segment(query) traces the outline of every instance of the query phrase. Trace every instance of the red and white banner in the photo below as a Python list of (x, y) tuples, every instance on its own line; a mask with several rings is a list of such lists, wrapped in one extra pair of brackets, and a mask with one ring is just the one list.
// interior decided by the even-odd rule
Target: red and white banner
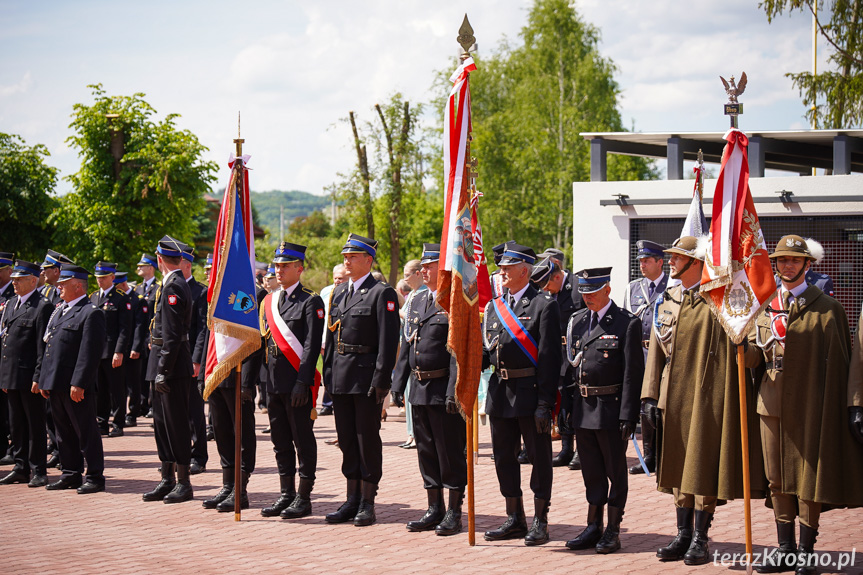
[(741, 130), (731, 128), (723, 137), (727, 142), (723, 152), (722, 163), (714, 196), (708, 248), (702, 275), (701, 293), (705, 295), (713, 312), (733, 342), (738, 345), (746, 337), (755, 318), (774, 295), (776, 286), (763, 235), (748, 183), (749, 175), (747, 152), (748, 138)]

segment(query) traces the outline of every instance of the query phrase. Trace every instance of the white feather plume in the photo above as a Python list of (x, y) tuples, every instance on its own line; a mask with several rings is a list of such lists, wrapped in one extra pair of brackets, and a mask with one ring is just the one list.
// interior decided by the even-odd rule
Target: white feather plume
[(823, 260), (825, 253), (825, 251), (821, 243), (811, 238), (806, 238), (806, 243), (809, 250), (811, 254), (815, 259), (814, 263), (817, 264)]
[(695, 253), (695, 257), (703, 261), (706, 257), (706, 255), (711, 244), (707, 235), (697, 236), (697, 245)]

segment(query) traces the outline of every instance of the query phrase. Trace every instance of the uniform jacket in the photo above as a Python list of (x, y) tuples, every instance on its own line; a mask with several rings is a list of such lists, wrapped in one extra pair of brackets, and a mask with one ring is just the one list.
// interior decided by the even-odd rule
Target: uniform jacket
[(819, 273), (810, 269), (805, 276), (806, 281), (808, 285), (818, 287), (821, 291), (834, 298), (834, 285), (832, 280), (828, 275)]
[[(436, 306), (432, 292), (427, 289), (418, 293), (410, 300), (409, 309), (405, 309), (405, 322), (404, 335), (393, 380), (393, 391), (404, 393), (409, 377), (411, 380), (409, 402), (413, 405), (445, 405), (446, 397), (454, 397), (457, 372), (455, 356), (450, 354), (446, 348), (449, 326), (447, 313)], [(445, 369), (449, 372), (441, 377), (417, 380), (413, 370), (426, 371), (435, 371)]]
[[(743, 497), (743, 488), (738, 377), (735, 348), (703, 298), (694, 290), (684, 293), (681, 286), (677, 285), (667, 290), (657, 304), (642, 388), (642, 399), (656, 399), (663, 415), (660, 459), (657, 470), (659, 490), (678, 488), (684, 493), (718, 497), (723, 500)], [(754, 393), (747, 399), (748, 413), (750, 480), (753, 497), (763, 497), (766, 486), (763, 470), (759, 423), (755, 409)]]
[[(618, 429), (620, 420), (637, 422), (640, 409), (641, 386), (644, 373), (644, 357), (641, 344), (641, 321), (636, 317), (613, 302), (592, 333), (588, 337), (591, 310), (583, 309), (573, 315), (567, 329), (567, 338), (570, 356), (574, 358), (581, 352), (580, 365), (573, 370), (575, 389), (572, 412), (572, 427), (592, 429)], [(588, 386), (602, 386), (621, 385), (620, 393), (582, 397), (578, 383)]]
[(655, 287), (654, 292), (652, 297), (648, 297), (650, 280), (644, 277), (638, 280), (634, 280), (628, 284), (624, 298), (623, 307), (635, 315), (641, 320), (642, 326), (642, 340), (649, 342), (653, 321), (653, 316), (655, 303), (666, 290), (669, 278), (669, 274), (663, 274), (662, 280)]
[[(863, 505), (863, 448), (852, 436), (847, 424), (849, 405), (863, 406), (863, 400), (852, 391), (849, 395), (848, 365), (851, 348), (851, 338), (846, 315), (840, 303), (814, 286), (809, 286), (792, 304), (789, 311), (784, 348), (774, 339), (771, 329), (771, 315), (766, 310), (760, 314), (750, 335), (747, 353), (747, 367), (757, 368), (766, 362), (775, 362), (766, 371), (759, 387), (757, 410), (760, 415), (780, 417), (782, 471), (780, 492), (795, 494), (801, 499), (834, 505)], [(782, 361), (782, 370), (776, 370), (777, 357)]]
[(40, 389), (60, 393), (68, 393), (71, 386), (82, 388), (87, 392), (94, 391), (98, 367), (101, 360), (106, 334), (105, 314), (85, 296), (64, 314), (56, 313), (49, 322), (45, 337), (46, 342), (38, 379)]
[(146, 350), (147, 343), (149, 338), (149, 305), (146, 299), (141, 295), (131, 290), (128, 295), (132, 304), (132, 336), (128, 351), (134, 351), (143, 354)]
[[(347, 294), (350, 282), (345, 282), (335, 287), (331, 295), (330, 312), (328, 319), (324, 360), (324, 382), (329, 393), (348, 394), (368, 393), (370, 387), (390, 389), (392, 373), (397, 358), (400, 324), (397, 295), (392, 288), (369, 275), (360, 286), (356, 287), (352, 298), (347, 302)], [(374, 350), (368, 353), (350, 353), (340, 354), (337, 348), (339, 342), (344, 344), (368, 346)]]
[[(155, 306), (155, 312), (151, 337), (151, 351), (148, 363), (147, 380), (155, 380), (155, 376), (161, 374), (167, 379), (189, 377), (193, 375), (190, 343), (188, 338), (191, 324), (193, 303), (190, 289), (181, 271), (178, 270), (170, 275), (162, 285)], [(152, 339), (162, 339), (162, 345), (155, 344)]]
[(62, 301), (60, 297), (59, 291), (57, 287), (49, 284), (46, 284), (39, 288), (39, 293), (48, 300), (52, 307), (57, 305)]
[(310, 388), (314, 385), (314, 378), (320, 351), (320, 343), (324, 331), (325, 317), (323, 300), (312, 290), (298, 283), (294, 288), (290, 296), (282, 302), (281, 297), (284, 292), (280, 289), (271, 294), (269, 298), (275, 298), (279, 301), (278, 309), (279, 315), (303, 347), (300, 362), (299, 372), (294, 369), (290, 362), (278, 347), (271, 333), (273, 326), (269, 326), (266, 321), (266, 311), (263, 302), (260, 309), (262, 330), (265, 334), (267, 354), (267, 393), (291, 394), (295, 384)]
[(5, 306), (6, 302), (10, 299), (15, 296), (13, 284), (12, 285), (11, 280), (7, 288), (0, 293), (0, 313)]
[[(585, 304), (581, 295), (577, 289), (573, 289), (573, 277), (571, 272), (567, 271), (566, 276), (559, 292), (555, 298), (558, 303), (560, 311), (560, 325), (561, 335), (565, 336), (568, 323), (574, 313), (585, 308)], [(562, 384), (570, 384), (572, 381), (572, 367), (566, 358), (566, 344), (562, 342), (562, 364), (560, 374), (563, 379)]]
[(21, 305), (17, 311), (13, 311), (18, 301), (18, 295), (9, 300), (7, 309), (3, 313), (0, 329), (2, 350), (0, 357), (0, 389), (7, 389), (29, 391), (33, 382), (38, 380), (45, 345), (43, 338), (48, 321), (54, 308), (36, 291), (29, 296), (25, 303)]
[(205, 359), (203, 356), (203, 348), (198, 346), (199, 336), (207, 322), (207, 315), (208, 307), (207, 296), (208, 286), (198, 282), (193, 276), (187, 282), (189, 286), (193, 301), (191, 326), (189, 333), (189, 340), (193, 363), (205, 363)]
[(145, 289), (145, 285), (143, 281), (135, 287), (135, 293), (142, 296), (147, 301), (147, 322), (148, 326), (146, 336), (147, 338), (145, 343), (149, 343), (149, 336), (150, 324), (152, 321), (154, 316), (155, 302), (158, 291), (161, 287), (161, 280), (158, 278), (154, 278), (148, 289)]
[(106, 325), (106, 338), (104, 342), (102, 353), (102, 359), (109, 359), (116, 353), (126, 355), (129, 346), (133, 337), (133, 316), (131, 299), (113, 285), (103, 298), (100, 290), (90, 296), (91, 302), (102, 310), (105, 315)]
[(539, 402), (551, 407), (555, 404), (561, 361), (561, 347), (560, 314), (557, 302), (549, 295), (539, 293), (533, 286), (529, 287), (515, 304), (513, 312), (537, 344), (538, 357), (535, 375), (504, 380), (500, 378), (500, 369), (520, 369), (533, 367), (531, 361), (509, 334), (494, 309), (493, 302), (487, 304), (484, 317), (484, 334), (485, 338), (483, 368), (490, 364), (496, 366), (488, 384), (486, 413), (498, 417), (512, 417), (533, 416)]

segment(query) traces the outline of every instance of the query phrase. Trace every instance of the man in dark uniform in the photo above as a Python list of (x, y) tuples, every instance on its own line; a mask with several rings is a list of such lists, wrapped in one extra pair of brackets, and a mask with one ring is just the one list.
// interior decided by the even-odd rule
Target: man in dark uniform
[[(276, 279), (281, 287), (266, 297), (260, 311), (262, 331), (266, 341), (268, 357), (267, 408), (280, 482), (280, 496), (273, 505), (260, 510), (263, 516), (280, 516), (284, 518), (300, 518), (312, 513), (310, 497), (315, 480), (317, 460), (317, 447), (311, 416), (314, 407), (311, 390), (316, 382), (316, 366), (320, 353), (320, 342), (324, 332), (324, 302), (314, 291), (304, 287), (300, 281), (304, 268), (306, 246), (281, 241), (273, 257)], [(299, 489), (294, 488), (298, 460), (299, 462)]]
[[(60, 480), (45, 486), (49, 490), (77, 489), (79, 495), (103, 491), (105, 487), (103, 446), (96, 418), (96, 380), (106, 336), (105, 314), (86, 297), (88, 271), (74, 264), (62, 264), (58, 284), (64, 304), (57, 307), (49, 320), (44, 336), (45, 347), (39, 374), (38, 384), (43, 396), (49, 399), (54, 420), (62, 469)], [(87, 465), (85, 481), (81, 484), (85, 460)]]
[[(574, 368), (574, 377), (578, 390), (574, 398), (572, 417), (582, 464), (582, 473), (589, 505), (587, 527), (578, 537), (567, 542), (569, 549), (585, 549), (595, 547), (597, 553), (612, 553), (620, 548), (619, 531), (628, 493), (628, 478), (626, 466), (627, 441), (634, 431), (639, 411), (641, 386), (644, 369), (641, 322), (636, 316), (618, 307), (610, 298), (610, 268), (594, 268), (578, 272), (578, 290), (583, 296), (587, 308), (573, 315), (567, 329), (568, 359)], [(603, 533), (603, 508), (608, 503), (608, 523)]]
[(49, 302), (39, 294), (36, 288), (40, 271), (38, 265), (22, 260), (18, 260), (11, 275), (16, 294), (8, 303), (0, 320), (0, 341), (2, 345), (2, 355), (0, 359), (0, 387), (8, 399), (14, 466), (12, 472), (0, 480), (0, 484), (24, 483), (29, 481), (29, 487), (39, 487), (47, 484), (46, 462), (46, 447), (45, 400), (39, 393), (37, 384), (44, 346), (43, 335), (53, 308)]
[[(404, 338), (394, 376), (393, 393), (398, 396), (403, 395), (407, 382), (411, 378), (409, 403), (413, 412), (414, 432), (420, 471), (428, 497), (428, 510), (419, 520), (407, 522), (408, 531), (425, 531), (434, 529), (438, 535), (454, 535), (462, 530), (461, 509), (467, 477), (467, 465), (465, 456), (466, 438), (464, 421), (459, 414), (455, 396), (457, 370), (455, 357), (446, 350), (449, 325), (447, 313), (436, 306), (438, 267), (440, 256), (440, 244), (426, 243), (421, 260), (421, 278), (428, 289), (420, 292), (411, 301), (405, 312)], [(449, 508), (444, 503), (443, 488), (449, 489)]]
[[(189, 286), (193, 303), (192, 320), (189, 335), (189, 341), (192, 352), (193, 376), (197, 377), (200, 371), (202, 363), (206, 364), (206, 359), (203, 355), (203, 347), (197, 345), (200, 334), (206, 325), (208, 304), (207, 299), (208, 286), (197, 282), (192, 273), (192, 265), (194, 261), (194, 250), (193, 246), (187, 246), (182, 256), (181, 267), (183, 275)], [(192, 456), (190, 468), (190, 474), (195, 475), (205, 471), (208, 460), (206, 429), (206, 417), (204, 411), (204, 401), (196, 386), (192, 386), (190, 390), (189, 407), (189, 423), (192, 442)]]
[(155, 393), (153, 397), (154, 428), (161, 467), (162, 480), (154, 490), (142, 495), (145, 502), (162, 500), (166, 503), (178, 503), (192, 499), (193, 491), (190, 481), (191, 439), (188, 421), (190, 388), (193, 383), (193, 370), (189, 338), (193, 303), (189, 287), (179, 267), (185, 244), (169, 236), (164, 236), (159, 242), (157, 250), (159, 267), (163, 274), (162, 286), (156, 299), (154, 320), (150, 339), (151, 351), (148, 366), (148, 378), (152, 375)]
[[(126, 351), (132, 336), (132, 313), (131, 300), (122, 292), (113, 287), (117, 264), (108, 262), (98, 262), (95, 268), (95, 276), (100, 289), (90, 296), (91, 302), (102, 310), (105, 315), (107, 336), (103, 346), (102, 359), (98, 372), (97, 391), (97, 417), (102, 435), (113, 437), (122, 436), (126, 412), (126, 398), (123, 362)], [(109, 419), (111, 424), (109, 431)]]
[[(12, 453), (12, 447), (9, 440), (10, 431), (9, 426), (8, 401), (5, 394), (0, 394), (0, 453), (4, 454), (0, 460), (0, 465), (14, 465), (14, 459)], [(14, 264), (14, 253), (0, 252), (0, 313), (2, 313), (5, 303), (15, 295), (13, 285), (11, 279), (12, 268)]]
[(392, 287), (376, 280), (370, 273), (378, 242), (355, 234), (350, 234), (342, 250), (348, 281), (335, 287), (331, 294), (324, 358), (324, 383), (333, 399), (334, 412), (339, 447), (343, 454), (342, 472), (347, 481), (347, 501), (336, 511), (325, 516), (328, 523), (353, 522), (355, 526), (366, 526), (375, 523), (374, 501), (382, 474), (382, 445), (380, 437), (381, 406), (391, 387), (391, 375), (397, 359), (400, 324), (397, 294)]
[(45, 297), (54, 307), (62, 301), (60, 297), (57, 282), (59, 278), (60, 270), (60, 266), (64, 263), (73, 263), (68, 257), (58, 252), (49, 249), (41, 266), (41, 276), (44, 281), (44, 285), (39, 290), (41, 295)]
[[(643, 356), (646, 360), (650, 339), (655, 303), (666, 290), (668, 283), (668, 276), (663, 272), (664, 256), (664, 248), (660, 244), (647, 240), (638, 240), (636, 244), (640, 271), (643, 277), (630, 283), (627, 287), (624, 299), (623, 307), (641, 319)], [(644, 463), (650, 472), (654, 474), (656, 466), (655, 430), (650, 421), (644, 414), (643, 408), (640, 416), (641, 422)], [(644, 470), (640, 462), (628, 469), (630, 474), (643, 474)]]
[[(485, 540), (500, 540), (524, 537), (525, 545), (539, 545), (549, 541), (547, 518), (551, 495), (552, 479), (551, 425), (561, 363), (561, 339), (558, 304), (550, 295), (541, 293), (530, 284), (531, 271), (536, 258), (534, 250), (513, 242), (508, 242), (500, 262), (502, 286), (509, 291), (487, 303), (484, 316), (484, 366), (494, 365), (495, 369), (489, 382), (486, 409), (490, 420), (492, 444), (500, 490), (506, 501), (507, 520), (499, 528), (485, 533)], [(525, 449), (533, 466), (530, 485), (534, 495), (535, 514), (532, 526), (528, 533), (523, 505), (518, 458), (520, 437), (524, 438)]]
[(144, 375), (143, 371), (146, 367), (142, 360), (149, 335), (149, 310), (147, 302), (144, 297), (129, 289), (127, 272), (116, 272), (114, 280), (115, 288), (128, 297), (132, 307), (132, 329), (127, 348), (126, 357), (124, 361), (126, 391), (128, 398), (128, 409), (124, 423), (125, 427), (137, 427), (137, 418), (140, 414), (141, 404), (141, 387)]
[(157, 259), (155, 255), (147, 253), (143, 253), (136, 267), (136, 272), (143, 280), (135, 287), (135, 292), (143, 297), (147, 303), (147, 331), (144, 352), (141, 357), (142, 363), (142, 371), (144, 378), (141, 388), (141, 403), (140, 412), (146, 418), (152, 418), (152, 380), (148, 370), (150, 350), (149, 343), (150, 331), (154, 314), (156, 294), (161, 286), (161, 280), (155, 277)]

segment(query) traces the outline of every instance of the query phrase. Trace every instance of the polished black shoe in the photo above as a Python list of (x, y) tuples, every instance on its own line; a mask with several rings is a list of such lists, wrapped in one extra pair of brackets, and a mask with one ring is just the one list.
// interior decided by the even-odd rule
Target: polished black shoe
[(270, 506), (261, 509), (261, 515), (265, 517), (271, 517), (280, 516), (281, 512), (291, 505), (296, 497), (295, 479), (295, 475), (280, 475), (280, 497)]
[(55, 490), (76, 489), (82, 485), (82, 478), (79, 476), (67, 477), (62, 477), (57, 481), (46, 485), (46, 490)]
[(0, 480), (0, 484), (5, 485), (15, 484), (22, 483), (28, 483), (30, 479), (30, 475), (16, 469), (12, 469), (14, 470)]
[(271, 432), (271, 428), (272, 427), (268, 426), (266, 428), (262, 430), (262, 433), (265, 434), (270, 434)]
[(47, 461), (46, 466), (49, 468), (54, 468), (59, 466), (60, 464), (60, 459), (58, 454), (53, 454)]
[(202, 507), (206, 509), (216, 509), (217, 505), (223, 501), (232, 493), (234, 484), (234, 468), (222, 468), (223, 486), (212, 498), (207, 499), (202, 502)]
[(322, 408), (318, 410), (318, 415), (321, 416), (329, 416), (333, 415), (333, 410), (332, 406), (323, 406)]
[(153, 490), (142, 495), (143, 501), (160, 501), (174, 489), (176, 485), (176, 481), (174, 471), (174, 464), (169, 462), (163, 462), (160, 468), (160, 472), (162, 478), (160, 482)]
[(454, 535), (462, 531), (462, 504), (464, 493), (460, 491), (449, 490), (449, 507), (443, 519), (435, 528), (436, 535), (441, 536), (449, 536)]
[(620, 524), (624, 513), (624, 509), (608, 505), (608, 520), (606, 528), (601, 538), (597, 543), (595, 548), (597, 553), (602, 554), (609, 554), (615, 552), (621, 548), (619, 537)]
[(153, 418), (153, 410), (151, 407), (146, 414), (145, 413), (144, 417), (149, 419)]
[(819, 557), (814, 554), (814, 545), (817, 540), (818, 531), (800, 522), (800, 538), (797, 552), (796, 563), (797, 567), (795, 571), (796, 575), (813, 575), (817, 573), (817, 568)]
[(696, 510), (694, 514), (694, 532), (691, 544), (684, 556), (684, 564), (692, 566), (697, 565), (702, 565), (707, 563), (711, 560), (708, 543), (708, 532), (713, 518), (713, 514), (702, 510)]
[(519, 454), (518, 457), (518, 462), (521, 464), (529, 464), (530, 462), (529, 458), (525, 449), (522, 449)]
[(46, 486), (48, 483), (48, 479), (47, 475), (43, 474), (35, 474), (28, 483), (28, 487), (33, 488)]
[(206, 471), (205, 465), (198, 464), (197, 462), (193, 461), (190, 466), (190, 474), (195, 475), (200, 474)]
[(130, 417), (126, 417), (124, 423), (125, 427), (137, 427), (137, 419), (135, 418)]
[(442, 489), (437, 488), (433, 489), (427, 489), (428, 508), (424, 515), (418, 520), (408, 522), (406, 525), (407, 530), (413, 532), (418, 532), (432, 530), (443, 520), (445, 513), (445, 508), (442, 493)]
[(347, 480), (347, 500), (340, 506), (338, 510), (325, 516), (325, 521), (332, 524), (343, 523), (351, 521), (356, 517), (360, 503), (361, 498), (360, 491), (360, 481), (356, 480)]
[(176, 464), (177, 476), (177, 482), (172, 491), (163, 497), (163, 502), (166, 504), (180, 503), (193, 499), (193, 489), (190, 480), (190, 472), (189, 465)]
[[(235, 508), (235, 490), (232, 490), (228, 497), (226, 498), (215, 507), (218, 512), (233, 512)], [(251, 506), (245, 489), (243, 489), (240, 501), (240, 509), (247, 509)]]
[(108, 434), (107, 434), (109, 438), (121, 437), (124, 436), (124, 432), (123, 428), (116, 426), (114, 426), (109, 432)]
[(485, 532), (484, 539), (488, 541), (495, 541), (522, 538), (525, 537), (528, 531), (523, 506), (522, 497), (506, 497), (506, 508), (507, 518), (503, 524), (497, 529)]
[(215, 438), (214, 431), (211, 425), (207, 427), (206, 436), (208, 441), (213, 441)]
[(10, 455), (7, 454), (0, 458), (0, 465), (4, 466), (8, 465), (12, 465), (16, 462), (14, 462), (14, 458)]
[(581, 464), (578, 452), (575, 450), (571, 461), (569, 462), (568, 469), (573, 470), (581, 470)]
[[(647, 456), (646, 455), (644, 459), (646, 467), (651, 474), (655, 473), (655, 458)], [(631, 466), (628, 471), (631, 475), (644, 474), (644, 468), (643, 468), (640, 462), (635, 465)]]
[(76, 489), (78, 494), (88, 494), (100, 492), (105, 491), (105, 483), (97, 483), (88, 481)]
[(596, 546), (602, 536), (604, 523), (604, 505), (589, 505), (587, 521), (587, 527), (576, 537), (566, 542), (566, 548), (573, 550), (580, 550), (592, 548)]
[(795, 539), (795, 525), (793, 521), (788, 523), (776, 522), (779, 547), (775, 551), (769, 552), (765, 551), (760, 564), (755, 566), (755, 571), (759, 573), (776, 573), (794, 571), (797, 564), (797, 547)]
[(574, 456), (573, 442), (574, 442), (572, 435), (561, 435), (561, 451), (553, 458), (552, 463), (553, 467), (562, 467), (568, 465)]
[(525, 537), (525, 545), (530, 546), (541, 545), (547, 543), (549, 539), (547, 515), (550, 504), (549, 500), (543, 500), (535, 498), (535, 516), (530, 530)]
[(376, 522), (376, 517), (374, 503), (377, 491), (377, 485), (363, 481), (361, 484), (361, 501), (356, 515), (353, 520), (354, 526), (360, 527), (372, 525)]
[(309, 516), (312, 512), (312, 507), (310, 497), (314, 484), (311, 480), (304, 478), (300, 478), (298, 493), (294, 499), (279, 515), (284, 519), (294, 519)]
[(669, 545), (658, 549), (655, 555), (662, 561), (677, 561), (682, 559), (691, 545), (693, 532), (693, 518), (694, 512), (693, 508), (676, 507), (678, 533)]

